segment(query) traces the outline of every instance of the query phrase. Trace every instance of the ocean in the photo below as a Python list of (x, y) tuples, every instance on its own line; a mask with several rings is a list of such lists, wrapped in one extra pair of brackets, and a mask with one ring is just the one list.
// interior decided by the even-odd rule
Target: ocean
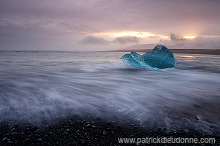
[(23, 51), (11, 52), (6, 52), (2, 51), (0, 54), (0, 123), (18, 124), (29, 124), (41, 127), (45, 125), (55, 124), (65, 119), (77, 116), (83, 118), (89, 117), (94, 118), (99, 118), (106, 121), (122, 125), (132, 123), (144, 129), (148, 130), (161, 129), (166, 132), (175, 132), (182, 131), (186, 132), (193, 130), (203, 134), (214, 135), (220, 135), (220, 55), (178, 54), (174, 54), (177, 64), (175, 69), (156, 70), (148, 68), (144, 69), (136, 68), (122, 62), (119, 58), (126, 52), (64, 52), (66, 51), (48, 52), (33, 51), (27, 52)]

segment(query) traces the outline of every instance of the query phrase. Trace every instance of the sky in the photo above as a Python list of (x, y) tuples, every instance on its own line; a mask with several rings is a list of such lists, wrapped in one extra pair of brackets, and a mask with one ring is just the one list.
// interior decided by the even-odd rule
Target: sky
[(51, 50), (70, 51), (85, 51), (108, 50), (119, 50), (135, 45), (136, 47), (151, 44), (165, 44), (168, 48), (183, 49), (220, 49), (220, 0), (61, 0), (0, 0), (0, 50), (43, 50), (47, 51)]

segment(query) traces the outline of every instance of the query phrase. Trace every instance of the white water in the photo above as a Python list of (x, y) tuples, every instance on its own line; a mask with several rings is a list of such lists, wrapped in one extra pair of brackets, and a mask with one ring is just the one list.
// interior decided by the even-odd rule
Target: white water
[(40, 125), (54, 122), (66, 117), (72, 117), (76, 115), (98, 117), (105, 120), (123, 123), (128, 121), (134, 122), (143, 127), (152, 129), (159, 128), (169, 131), (187, 130), (191, 129), (208, 134), (220, 134), (220, 69), (219, 56), (209, 55), (189, 55), (183, 54), (175, 55), (177, 62), (177, 69), (160, 70), (144, 69), (137, 69), (121, 62), (119, 59), (124, 53), (96, 52), (78, 53), (70, 52), (0, 52), (0, 122), (21, 123), (28, 123)]

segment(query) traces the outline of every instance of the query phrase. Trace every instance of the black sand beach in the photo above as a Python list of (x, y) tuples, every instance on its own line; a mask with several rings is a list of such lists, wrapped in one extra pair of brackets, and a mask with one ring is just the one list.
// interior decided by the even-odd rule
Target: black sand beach
[(83, 120), (82, 118), (78, 118), (78, 120), (71, 119), (67, 119), (57, 124), (49, 126), (48, 125), (44, 127), (38, 128), (37, 127), (28, 125), (24, 126), (12, 126), (5, 124), (7, 123), (2, 123), (0, 127), (1, 132), (0, 135), (0, 145), (61, 145), (106, 145), (123, 145), (118, 142), (118, 138), (138, 138), (155, 137), (153, 138), (160, 137), (168, 137), (179, 138), (177, 137), (186, 138), (216, 138), (216, 145), (220, 144), (220, 137), (207, 135), (204, 135), (195, 131), (183, 132), (183, 131), (167, 133), (164, 129), (156, 129), (152, 131), (149, 131), (134, 124), (125, 124), (121, 125), (113, 122), (108, 122), (98, 119), (89, 119)]

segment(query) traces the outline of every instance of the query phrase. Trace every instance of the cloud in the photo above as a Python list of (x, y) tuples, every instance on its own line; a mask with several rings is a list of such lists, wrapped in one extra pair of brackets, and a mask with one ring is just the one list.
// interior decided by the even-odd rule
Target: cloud
[(123, 37), (117, 37), (117, 38), (113, 40), (113, 42), (121, 44), (134, 43), (138, 43), (139, 42), (139, 38), (134, 36), (125, 36)]
[(208, 37), (197, 37), (193, 39), (186, 39), (183, 41), (164, 40), (160, 41), (160, 43), (166, 45), (171, 48), (180, 49), (220, 49), (220, 38), (218, 37), (206, 38)]
[[(65, 0), (13, 0), (2, 0), (0, 3), (0, 34), (1, 38), (0, 43), (1, 44), (0, 49), (8, 48), (15, 49), (14, 46), (23, 49), (25, 43), (27, 49), (32, 49), (37, 43), (39, 48), (43, 48), (58, 49), (61, 43), (63, 48), (72, 48), (69, 50), (80, 50), (87, 47), (83, 45), (82, 48), (76, 47), (70, 47), (74, 44), (79, 44), (79, 40), (86, 36), (96, 36), (95, 33), (102, 32), (126, 32), (130, 31), (141, 32), (149, 32), (159, 36), (166, 36), (171, 31), (174, 35), (170, 36), (173, 43), (188, 42), (188, 38), (185, 42), (181, 40), (185, 39), (174, 34), (183, 34), (184, 36), (190, 34), (220, 36), (220, 28), (219, 30), (220, 17), (219, 0), (212, 0), (211, 2), (207, 0), (186, 0), (182, 1), (178, 0), (154, 0), (140, 0), (136, 1), (132, 0), (113, 0), (109, 1), (103, 0), (92, 0), (88, 1), (84, 0), (79, 1)], [(121, 37), (117, 38), (110, 38), (103, 35), (100, 39), (88, 38), (84, 38), (84, 45), (87, 42), (94, 42), (86, 44), (107, 44), (110, 49), (120, 47), (125, 47), (124, 44), (131, 43), (155, 43), (161, 38), (154, 36), (146, 38), (146, 41), (142, 39)], [(114, 43), (103, 41), (103, 39), (114, 39)], [(103, 49), (105, 45), (100, 45)], [(97, 47), (93, 47), (94, 51)], [(162, 37), (161, 39), (166, 39)]]
[(83, 44), (98, 45), (107, 45), (110, 43), (108, 41), (101, 37), (89, 36), (87, 36), (81, 40), (80, 43)]
[(179, 35), (172, 33), (170, 33), (169, 36), (170, 36), (170, 40), (175, 41), (183, 41), (187, 39), (185, 39)]
[(202, 36), (191, 39), (185, 39), (177, 35), (173, 34), (172, 35), (172, 39), (166, 40), (168, 39), (164, 40), (161, 39), (158, 43), (152, 44), (140, 44), (127, 47), (126, 49), (152, 49), (153, 47), (154, 46), (158, 44), (162, 44), (166, 46), (171, 49), (220, 49), (220, 37), (216, 36)]

